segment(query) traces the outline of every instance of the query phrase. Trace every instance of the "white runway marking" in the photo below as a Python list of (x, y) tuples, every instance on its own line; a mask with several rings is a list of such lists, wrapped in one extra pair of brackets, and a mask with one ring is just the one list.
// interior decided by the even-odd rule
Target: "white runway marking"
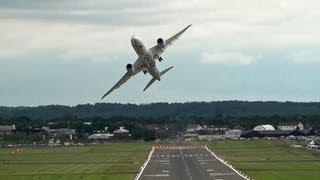
[[(180, 156), (188, 157), (206, 157), (211, 156), (213, 155), (203, 154), (184, 154), (182, 155)], [(177, 157), (181, 157), (179, 156), (181, 155), (179, 155), (156, 155), (152, 157), (157, 157), (167, 159), (171, 157), (172, 158)]]
[(187, 165), (185, 160), (181, 149), (179, 149), (181, 156), (182, 159), (185, 166), (186, 172), (186, 173), (189, 177), (190, 180), (192, 180), (192, 178), (189, 167)]
[(247, 177), (243, 174), (238, 171), (228, 164), (223, 160), (217, 156), (214, 154), (216, 153), (214, 153), (210, 150), (209, 149), (206, 145), (205, 148), (211, 155), (211, 156), (215, 156), (214, 157), (225, 165), (227, 166), (240, 176), (245, 179), (247, 180), (251, 179)]
[[(149, 163), (144, 163), (147, 164), (154, 163), (151, 167), (145, 169), (147, 170), (141, 170), (145, 172), (141, 175), (141, 180), (170, 179), (174, 177), (178, 179), (189, 180), (195, 180), (201, 177), (208, 179), (216, 180), (239, 179), (238, 175), (248, 180), (243, 174), (241, 174), (231, 166), (223, 160), (217, 156), (205, 146), (204, 148), (206, 151), (201, 150), (201, 151), (196, 150), (192, 151), (183, 150), (186, 148), (177, 148), (173, 151), (154, 151), (160, 154), (155, 155), (149, 154), (153, 157)], [(197, 166), (200, 168), (195, 168), (192, 166)], [(228, 171), (229, 168), (234, 171)], [(223, 165), (219, 163), (222, 161)], [(177, 165), (181, 167), (176, 168)], [(217, 167), (222, 165), (224, 167)], [(193, 174), (195, 170), (197, 173)], [(140, 180), (136, 178), (135, 178), (135, 180)], [(227, 170), (223, 168), (228, 168)], [(170, 168), (175, 167), (172, 169)]]
[(213, 162), (218, 160), (208, 160), (204, 159), (200, 159), (197, 161), (204, 162)]
[(156, 160), (152, 162), (164, 162), (167, 163), (171, 161), (168, 160)]
[(150, 175), (145, 175), (143, 176), (152, 177), (167, 177), (170, 175), (168, 174), (152, 174)]
[(134, 179), (137, 180), (140, 178), (144, 170), (151, 159), (152, 156), (155, 149), (153, 146), (152, 149), (150, 152), (146, 161), (141, 168), (141, 170)]
[(210, 173), (210, 176), (226, 176), (235, 175), (235, 173)]

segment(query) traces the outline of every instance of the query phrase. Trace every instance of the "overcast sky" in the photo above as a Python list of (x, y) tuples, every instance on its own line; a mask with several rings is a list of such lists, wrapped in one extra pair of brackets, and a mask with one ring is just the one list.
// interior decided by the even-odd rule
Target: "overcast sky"
[[(320, 101), (320, 22), (320, 1), (316, 0), (260, 0), (203, 0), (151, 1), (115, 0), (76, 0), (72, 1), (64, 0), (47, 1), (43, 0), (0, 0), (0, 105), (7, 106), (61, 104), (73, 105), (81, 103), (111, 102), (130, 103), (147, 103), (163, 101), (174, 102), (230, 100)], [(133, 62), (138, 58), (130, 44), (130, 36), (139, 35), (148, 47), (155, 45), (157, 37), (168, 38), (189, 24), (194, 24), (174, 45), (169, 48), (163, 56), (164, 61), (158, 66), (162, 69), (173, 65), (174, 69), (169, 72), (157, 83), (143, 93), (142, 90), (151, 78), (141, 73), (103, 100), (100, 100), (101, 96), (118, 81), (125, 72), (125, 65)]]

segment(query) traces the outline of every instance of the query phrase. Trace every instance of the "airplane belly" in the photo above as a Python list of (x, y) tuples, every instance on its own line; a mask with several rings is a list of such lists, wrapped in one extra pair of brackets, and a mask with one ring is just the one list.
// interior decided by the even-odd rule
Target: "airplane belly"
[(147, 54), (144, 57), (145, 67), (151, 75), (157, 79), (159, 79), (159, 73), (160, 75), (158, 68), (156, 64), (156, 62), (152, 57), (151, 55)]

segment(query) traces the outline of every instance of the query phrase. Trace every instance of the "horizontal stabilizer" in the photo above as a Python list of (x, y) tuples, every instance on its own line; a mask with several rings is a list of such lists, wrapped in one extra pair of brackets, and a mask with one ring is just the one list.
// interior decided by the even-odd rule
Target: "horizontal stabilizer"
[[(144, 89), (143, 91), (144, 91), (154, 83), (156, 79), (154, 78), (152, 78)], [(163, 75), (171, 69), (174, 67), (172, 66), (160, 72), (161, 77)]]

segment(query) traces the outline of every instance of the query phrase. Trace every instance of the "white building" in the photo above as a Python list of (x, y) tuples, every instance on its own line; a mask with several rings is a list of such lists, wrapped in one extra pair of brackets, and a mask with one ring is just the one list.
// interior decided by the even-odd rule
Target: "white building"
[(298, 123), (294, 123), (288, 124), (290, 123), (279, 124), (278, 126), (278, 130), (297, 130), (295, 129), (299, 128), (299, 130), (304, 130), (304, 125), (300, 122)]
[(222, 140), (226, 139), (226, 136), (224, 135), (198, 135), (198, 139), (201, 141), (209, 141), (218, 140)]
[(240, 138), (242, 134), (243, 131), (242, 130), (234, 129), (230, 129), (232, 130), (225, 131), (225, 134), (226, 138), (232, 139), (236, 138)]
[(13, 126), (0, 126), (0, 134), (5, 134), (10, 133), (16, 130), (15, 125), (11, 125)]
[(194, 132), (204, 129), (198, 124), (188, 124), (186, 130), (186, 132)]
[(266, 131), (275, 130), (275, 128), (271, 125), (267, 124), (265, 125), (259, 125), (257, 126), (252, 130), (257, 131)]
[(88, 137), (89, 140), (108, 140), (112, 138), (113, 136), (113, 134), (99, 133), (101, 134), (93, 134), (89, 136)]
[(122, 126), (120, 128), (114, 131), (113, 130), (113, 134), (127, 134), (130, 132), (127, 130)]
[(85, 125), (91, 126), (92, 124), (92, 122), (84, 122), (84, 126)]

